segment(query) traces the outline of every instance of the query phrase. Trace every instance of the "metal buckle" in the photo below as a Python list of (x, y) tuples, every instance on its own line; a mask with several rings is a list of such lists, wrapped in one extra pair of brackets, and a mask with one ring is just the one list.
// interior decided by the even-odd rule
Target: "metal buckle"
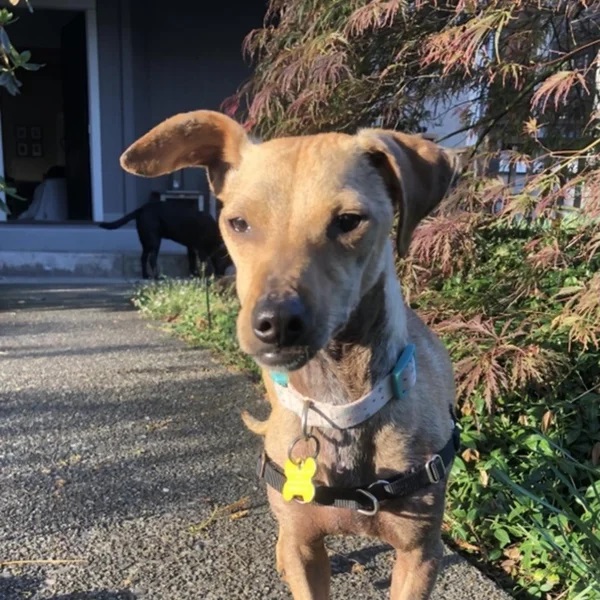
[(380, 479), (370, 484), (366, 489), (370, 490), (374, 487), (379, 485), (383, 486), (385, 492), (385, 486), (386, 486), (390, 485), (389, 481)]
[(380, 503), (378, 499), (371, 493), (366, 490), (362, 489), (357, 489), (356, 491), (362, 494), (368, 498), (372, 502), (373, 506), (372, 510), (361, 509), (357, 509), (358, 513), (368, 516), (372, 516), (376, 515), (379, 511), (380, 507)]
[(430, 482), (433, 483), (437, 483), (442, 480), (446, 473), (446, 468), (443, 460), (440, 455), (436, 454), (425, 464), (425, 469)]

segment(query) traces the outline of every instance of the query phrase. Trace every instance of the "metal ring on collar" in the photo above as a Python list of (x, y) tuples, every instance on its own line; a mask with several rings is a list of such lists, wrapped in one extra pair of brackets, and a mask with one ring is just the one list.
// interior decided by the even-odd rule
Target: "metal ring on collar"
[(291, 462), (297, 464), (303, 459), (297, 460), (292, 457), (294, 447), (301, 441), (314, 441), (315, 446), (313, 454), (309, 456), (314, 459), (318, 456), (320, 448), (320, 442), (315, 436), (311, 434), (305, 435), (301, 434), (301, 435), (294, 439), (291, 443), (288, 449), (288, 457)]
[(380, 507), (380, 503), (378, 499), (374, 495), (368, 491), (363, 489), (357, 489), (356, 492), (360, 493), (367, 497), (372, 503), (374, 507), (370, 510), (364, 509), (357, 509), (358, 513), (368, 516), (372, 516), (376, 515), (379, 511)]
[(311, 407), (312, 402), (308, 398), (304, 403), (301, 418), (301, 423), (302, 433), (306, 440), (310, 435), (310, 429), (313, 429), (308, 427), (308, 414)]

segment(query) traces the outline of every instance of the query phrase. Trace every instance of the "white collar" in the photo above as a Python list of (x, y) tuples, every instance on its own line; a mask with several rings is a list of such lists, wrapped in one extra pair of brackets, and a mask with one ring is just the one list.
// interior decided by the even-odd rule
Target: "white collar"
[(372, 417), (387, 404), (391, 399), (402, 399), (416, 383), (415, 345), (409, 343), (403, 351), (391, 373), (377, 383), (371, 391), (354, 402), (343, 405), (333, 405), (305, 397), (292, 387), (286, 374), (272, 372), (271, 376), (278, 399), (284, 407), (306, 420), (305, 427), (310, 427), (344, 429), (355, 427)]

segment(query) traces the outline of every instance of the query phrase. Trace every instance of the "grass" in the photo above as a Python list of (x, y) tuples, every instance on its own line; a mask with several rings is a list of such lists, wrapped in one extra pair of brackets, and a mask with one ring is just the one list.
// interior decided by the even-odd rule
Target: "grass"
[(165, 280), (140, 286), (134, 294), (133, 302), (143, 315), (162, 321), (166, 328), (193, 345), (208, 348), (227, 366), (246, 373), (255, 381), (260, 380), (260, 372), (255, 362), (242, 352), (237, 344), (236, 329), (236, 321), (239, 304), (234, 294), (230, 291), (219, 291), (213, 286), (209, 286), (207, 303), (207, 288), (200, 281), (195, 280)]

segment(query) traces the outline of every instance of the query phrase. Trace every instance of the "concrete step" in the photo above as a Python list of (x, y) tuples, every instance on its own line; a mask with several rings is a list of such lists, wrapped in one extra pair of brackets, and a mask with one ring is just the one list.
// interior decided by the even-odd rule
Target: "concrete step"
[[(91, 278), (124, 279), (141, 278), (140, 252), (118, 252), (28, 251), (16, 251), (0, 250), (0, 277), (24, 277), (35, 278), (47, 276), (56, 277)], [(163, 275), (171, 277), (185, 277), (189, 274), (188, 270), (187, 255), (178, 253), (160, 252), (158, 259), (159, 272)]]

